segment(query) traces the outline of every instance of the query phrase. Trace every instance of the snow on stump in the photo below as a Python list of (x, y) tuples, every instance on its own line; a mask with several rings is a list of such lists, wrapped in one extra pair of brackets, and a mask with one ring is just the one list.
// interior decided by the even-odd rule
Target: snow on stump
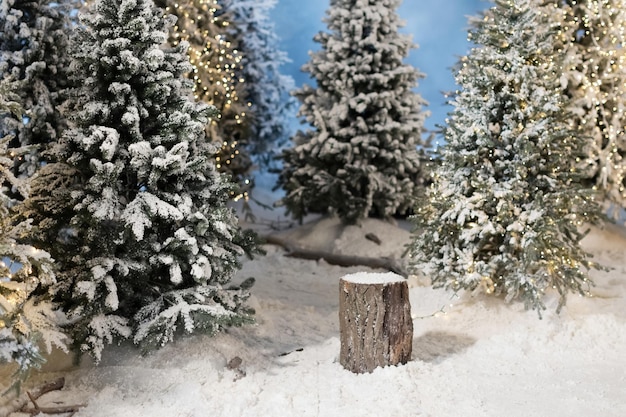
[(412, 351), (413, 326), (412, 321), (407, 280), (394, 273), (362, 273), (345, 275), (340, 280), (339, 319), (340, 327), (340, 363), (346, 369), (356, 373), (372, 372), (376, 368), (391, 365), (404, 364), (409, 361)]

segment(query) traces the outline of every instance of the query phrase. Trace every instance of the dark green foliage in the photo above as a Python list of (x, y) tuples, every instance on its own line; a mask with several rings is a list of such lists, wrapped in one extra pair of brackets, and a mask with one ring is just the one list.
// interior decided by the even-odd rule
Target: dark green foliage
[(72, 321), (70, 331), (77, 349), (90, 352), (99, 360), (104, 345), (120, 338), (132, 338), (136, 344), (163, 345), (172, 339), (178, 328), (190, 333), (198, 329), (213, 332), (225, 325), (243, 323), (251, 319), (243, 303), (249, 295), (248, 290), (224, 288), (240, 265), (240, 256), (254, 252), (253, 240), (239, 228), (234, 212), (226, 206), (233, 184), (216, 171), (214, 160), (216, 147), (205, 138), (204, 127), (216, 113), (209, 106), (191, 101), (191, 83), (184, 76), (190, 69), (184, 42), (172, 48), (163, 47), (173, 20), (148, 0), (100, 0), (92, 3), (88, 12), (82, 15), (72, 43), (72, 77), (76, 85), (68, 105), (73, 117), (72, 124), (52, 151), (55, 162), (47, 165), (33, 182), (33, 198), (28, 201), (28, 214), (37, 226), (36, 240), (56, 257), (60, 272), (59, 298)]
[[(53, 344), (65, 350), (65, 338), (58, 327), (60, 317), (50, 301), (53, 295), (51, 290), (55, 280), (50, 255), (25, 243), (24, 239), (30, 230), (30, 222), (18, 220), (15, 212), (20, 204), (19, 200), (26, 198), (28, 187), (27, 181), (14, 176), (11, 170), (14, 159), (28, 153), (28, 147), (10, 148), (11, 135), (0, 138), (0, 183), (7, 186), (0, 188), (0, 364), (10, 363), (16, 368), (10, 386), (18, 391), (32, 369), (37, 368), (45, 361), (43, 356), (44, 350), (49, 353)], [(10, 111), (14, 114), (22, 114), (18, 93), (23, 83), (4, 78), (0, 82), (0, 117), (8, 117)], [(11, 198), (7, 190), (18, 194), (17, 199)]]
[(69, 20), (67, 12), (72, 1), (68, 0), (53, 1), (49, 0), (2, 0), (2, 6), (0, 10), (0, 79), (10, 78), (23, 82), (17, 94), (19, 95), (22, 113), (3, 116), (0, 120), (0, 137), (13, 134), (12, 147), (32, 146), (28, 152), (16, 158), (12, 170), (16, 176), (32, 176), (44, 159), (41, 154), (51, 142), (57, 140), (65, 125), (65, 119), (60, 112), (60, 108), (65, 98), (63, 92), (68, 86), (68, 52)]

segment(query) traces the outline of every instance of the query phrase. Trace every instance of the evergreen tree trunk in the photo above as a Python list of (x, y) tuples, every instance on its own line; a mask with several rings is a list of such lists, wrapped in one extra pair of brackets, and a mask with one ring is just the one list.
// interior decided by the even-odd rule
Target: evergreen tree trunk
[(346, 369), (356, 373), (372, 372), (375, 368), (406, 363), (411, 358), (413, 329), (407, 281), (394, 273), (362, 273), (344, 276), (340, 281), (340, 295), (339, 314), (341, 347), (340, 354), (340, 362)]

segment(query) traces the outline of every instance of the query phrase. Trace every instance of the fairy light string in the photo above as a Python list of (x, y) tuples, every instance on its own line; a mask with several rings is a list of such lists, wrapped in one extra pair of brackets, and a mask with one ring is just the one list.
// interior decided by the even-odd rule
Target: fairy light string
[(551, 14), (560, 18), (562, 28), (559, 34), (562, 46), (558, 52), (565, 52), (565, 61), (563, 81), (566, 85), (564, 92), (572, 98), (572, 126), (582, 135), (589, 137), (588, 156), (580, 164), (586, 175), (593, 180), (593, 187), (606, 196), (608, 200), (620, 207), (626, 206), (626, 139), (625, 135), (626, 87), (626, 4), (624, 0), (571, 0), (567, 2), (554, 2), (553, 7), (561, 11)]
[(251, 104), (245, 100), (246, 82), (240, 75), (242, 55), (232, 41), (228, 39), (226, 32), (229, 22), (226, 15), (219, 15), (220, 7), (216, 0), (193, 0), (170, 3), (165, 8), (166, 14), (175, 14), (178, 19), (171, 33), (171, 43), (175, 46), (184, 41), (189, 44), (188, 55), (193, 69), (187, 76), (193, 80), (193, 94), (195, 99), (214, 106), (218, 109), (219, 115), (211, 120), (207, 130), (207, 137), (220, 147), (215, 157), (216, 167), (219, 171), (229, 173), (240, 188), (239, 192), (231, 191), (231, 198), (236, 201), (240, 199), (248, 200), (251, 181), (248, 175), (251, 168), (251, 162), (248, 155), (242, 152), (242, 141), (245, 142), (248, 129), (247, 120)]

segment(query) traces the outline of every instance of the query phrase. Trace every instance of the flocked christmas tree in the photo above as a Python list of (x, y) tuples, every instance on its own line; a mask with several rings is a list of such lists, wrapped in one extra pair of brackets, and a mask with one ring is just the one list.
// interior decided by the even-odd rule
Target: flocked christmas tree
[(191, 82), (183, 75), (191, 70), (184, 42), (172, 48), (164, 47), (173, 19), (148, 0), (97, 0), (90, 4), (89, 12), (81, 15), (72, 50), (72, 77), (83, 82), (74, 93), (70, 107), (75, 115), (71, 128), (61, 139), (54, 153), (57, 162), (47, 165), (33, 181), (34, 198), (29, 200), (30, 216), (38, 226), (38, 241), (47, 245), (59, 264), (61, 299), (72, 323), (70, 330), (77, 348), (91, 352), (98, 360), (104, 346), (117, 338), (128, 338), (145, 346), (162, 345), (172, 340), (177, 328), (189, 333), (197, 330), (215, 332), (223, 326), (239, 324), (251, 320), (243, 303), (248, 295), (249, 282), (237, 288), (226, 287), (239, 265), (239, 257), (253, 248), (252, 237), (239, 228), (233, 211), (226, 206), (232, 184), (215, 170), (214, 154), (217, 148), (206, 140), (204, 130), (210, 108), (191, 99)]
[(561, 80), (564, 91), (571, 99), (567, 107), (572, 116), (570, 120), (578, 135), (587, 138), (585, 155), (581, 160), (581, 166), (586, 177), (585, 182), (589, 187), (595, 187), (606, 201), (613, 203), (618, 207), (626, 207), (626, 138), (625, 134), (626, 118), (626, 0), (578, 0), (558, 1), (552, 0), (547, 2), (544, 13), (560, 25), (560, 41), (557, 45), (559, 52), (565, 54)]
[[(66, 350), (66, 339), (59, 326), (61, 317), (51, 300), (53, 295), (52, 290), (55, 279), (51, 259), (49, 254), (26, 243), (24, 239), (30, 228), (28, 221), (16, 222), (15, 207), (21, 203), (10, 196), (16, 194), (21, 199), (26, 198), (28, 191), (28, 184), (26, 179), (14, 177), (12, 170), (14, 159), (28, 152), (28, 147), (10, 148), (11, 135), (0, 138), (0, 230), (0, 364), (13, 363), (16, 369), (13, 382), (15, 387), (19, 388), (31, 369), (38, 367), (44, 362), (43, 351), (50, 352), (53, 345)], [(19, 91), (25, 83), (6, 78), (0, 81), (0, 118), (9, 117), (9, 112), (21, 116), (24, 111), (20, 104), (21, 98)]]
[(220, 114), (211, 120), (207, 128), (208, 138), (220, 146), (216, 158), (216, 165), (221, 172), (228, 173), (239, 186), (239, 190), (232, 195), (234, 199), (245, 197), (250, 186), (249, 174), (252, 168), (252, 161), (246, 149), (250, 132), (249, 125), (249, 103), (247, 99), (247, 86), (244, 79), (240, 78), (242, 55), (229, 33), (230, 15), (224, 14), (216, 0), (159, 0), (157, 4), (165, 8), (165, 12), (177, 16), (176, 24), (171, 28), (169, 41), (173, 46), (184, 40), (189, 44), (188, 55), (193, 68), (187, 75), (194, 83), (194, 97), (217, 108)]
[(231, 16), (232, 24), (228, 26), (230, 33), (239, 46), (242, 56), (239, 75), (245, 82), (253, 116), (249, 121), (251, 129), (247, 146), (250, 155), (262, 167), (271, 167), (281, 148), (287, 144), (289, 137), (288, 126), (290, 117), (295, 113), (296, 105), (294, 98), (288, 93), (296, 86), (292, 77), (281, 73), (280, 66), (288, 61), (287, 54), (278, 48), (278, 37), (270, 17), (270, 11), (277, 5), (277, 0), (221, 0), (224, 10)]
[(422, 145), (421, 137), (425, 115), (422, 111), (423, 100), (413, 89), (421, 75), (416, 68), (402, 62), (413, 46), (409, 36), (398, 32), (401, 22), (396, 12), (400, 0), (333, 0), (325, 18), (329, 32), (321, 32), (313, 38), (321, 45), (321, 50), (312, 53), (310, 61), (302, 68), (316, 80), (316, 87), (306, 85), (294, 93), (301, 103), (299, 114), (312, 128), (297, 132), (293, 138), (294, 146), (283, 153), (284, 166), (278, 182), (287, 192), (281, 202), (295, 217), (301, 218), (309, 212), (336, 213), (345, 223), (355, 223), (368, 216), (389, 217), (407, 212), (413, 201), (413, 196), (421, 184), (424, 171), (420, 153), (416, 148)]
[(31, 0), (27, 1), (9, 0), (0, 0), (0, 79), (10, 76), (14, 79), (25, 81), (19, 91), (21, 103), (24, 113), (20, 114), (5, 115), (0, 121), (0, 137), (9, 134), (13, 135), (12, 146), (30, 146), (30, 151), (16, 158), (13, 170), (18, 176), (31, 176), (40, 164), (42, 159), (41, 154), (49, 143), (55, 141), (64, 127), (64, 119), (58, 110), (64, 99), (62, 92), (67, 87), (68, 55), (67, 49), (69, 24), (67, 12), (73, 0)]
[(553, 57), (553, 28), (540, 14), (533, 0), (497, 0), (495, 6), (480, 19), (470, 34), (476, 45), (462, 61), (455, 81), (461, 87), (452, 103), (454, 108), (444, 129), (446, 142), (441, 151), (442, 164), (435, 172), (433, 185), (414, 216), (417, 226), (411, 249), (414, 267), (430, 277), (435, 287), (444, 287), (457, 291), (463, 289), (505, 296), (506, 300), (522, 300), (527, 308), (542, 310), (545, 289), (556, 288), (560, 296), (559, 308), (563, 305), (569, 292), (585, 294), (590, 282), (586, 271), (593, 264), (579, 244), (585, 222), (596, 221), (599, 208), (590, 189), (582, 187), (576, 161), (582, 154), (585, 141), (569, 129), (559, 78), (561, 63)]

